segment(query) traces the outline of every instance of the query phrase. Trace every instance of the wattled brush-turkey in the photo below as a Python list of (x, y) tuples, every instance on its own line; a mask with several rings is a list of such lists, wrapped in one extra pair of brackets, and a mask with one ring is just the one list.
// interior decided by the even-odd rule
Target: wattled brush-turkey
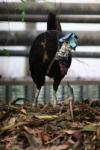
[(71, 51), (76, 48), (77, 44), (77, 37), (75, 33), (70, 33), (67, 35), (66, 35), (62, 33), (60, 24), (55, 14), (51, 13), (48, 14), (47, 27), (47, 31), (42, 33), (36, 37), (32, 44), (29, 56), (29, 63), (31, 75), (33, 80), (36, 85), (37, 88), (35, 96), (34, 101), (35, 106), (37, 106), (39, 93), (42, 86), (44, 85), (45, 81), (45, 76), (47, 76), (51, 78), (53, 78), (54, 82), (53, 83), (54, 104), (54, 106), (57, 102), (57, 100), (56, 93), (61, 80), (67, 73), (69, 66), (70, 68), (72, 58)]

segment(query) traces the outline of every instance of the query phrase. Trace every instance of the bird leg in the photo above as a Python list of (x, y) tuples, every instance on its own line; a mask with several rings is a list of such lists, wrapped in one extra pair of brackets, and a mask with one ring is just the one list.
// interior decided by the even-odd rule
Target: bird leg
[(53, 106), (55, 107), (57, 104), (57, 99), (56, 92), (57, 91), (53, 90), (53, 97), (54, 95)]
[(57, 104), (57, 98), (56, 94), (59, 84), (61, 80), (61, 78), (56, 78), (58, 77), (54, 78), (53, 89), (53, 94), (54, 98), (53, 102), (53, 106), (54, 108)]
[(40, 89), (36, 89), (36, 91), (34, 101), (32, 105), (32, 106), (36, 106), (37, 108), (38, 102), (38, 98), (40, 91)]
[(68, 81), (67, 80), (68, 89), (69, 87), (70, 95), (72, 96), (73, 102), (74, 100), (74, 94), (73, 89)]
[(69, 99), (69, 108), (72, 120), (74, 120), (73, 110), (74, 104), (74, 94), (73, 89), (70, 84), (71, 83), (67, 82), (68, 86), (71, 96)]

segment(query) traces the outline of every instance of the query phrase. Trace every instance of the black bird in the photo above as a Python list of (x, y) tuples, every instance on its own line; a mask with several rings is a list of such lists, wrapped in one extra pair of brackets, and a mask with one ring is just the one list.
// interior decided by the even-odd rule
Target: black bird
[(72, 33), (66, 35), (62, 33), (60, 24), (58, 19), (54, 13), (49, 13), (47, 23), (47, 31), (37, 36), (33, 42), (33, 44), (32, 44), (29, 56), (29, 63), (31, 75), (33, 80), (36, 85), (37, 88), (34, 101), (35, 106), (37, 106), (39, 93), (41, 89), (41, 88), (45, 83), (45, 76), (47, 76), (54, 79), (53, 87), (54, 101), (54, 106), (57, 102), (57, 100), (56, 93), (61, 80), (67, 73), (69, 67), (70, 67), (72, 59), (71, 50), (76, 48), (77, 41), (77, 37), (76, 34)]

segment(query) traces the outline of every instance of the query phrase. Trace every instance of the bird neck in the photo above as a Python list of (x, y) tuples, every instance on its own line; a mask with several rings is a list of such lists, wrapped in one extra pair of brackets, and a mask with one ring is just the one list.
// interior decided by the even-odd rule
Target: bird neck
[(56, 54), (56, 58), (55, 59), (57, 60), (65, 58), (68, 58), (69, 56), (70, 53), (71, 55), (72, 50), (69, 45), (68, 43), (64, 42), (61, 47)]

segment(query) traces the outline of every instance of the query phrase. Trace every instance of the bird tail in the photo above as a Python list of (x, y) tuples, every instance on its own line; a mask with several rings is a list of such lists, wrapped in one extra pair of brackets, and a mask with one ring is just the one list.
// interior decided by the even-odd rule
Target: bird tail
[(47, 22), (47, 30), (56, 30), (61, 31), (61, 28), (60, 23), (58, 18), (57, 18), (55, 13), (49, 12)]

